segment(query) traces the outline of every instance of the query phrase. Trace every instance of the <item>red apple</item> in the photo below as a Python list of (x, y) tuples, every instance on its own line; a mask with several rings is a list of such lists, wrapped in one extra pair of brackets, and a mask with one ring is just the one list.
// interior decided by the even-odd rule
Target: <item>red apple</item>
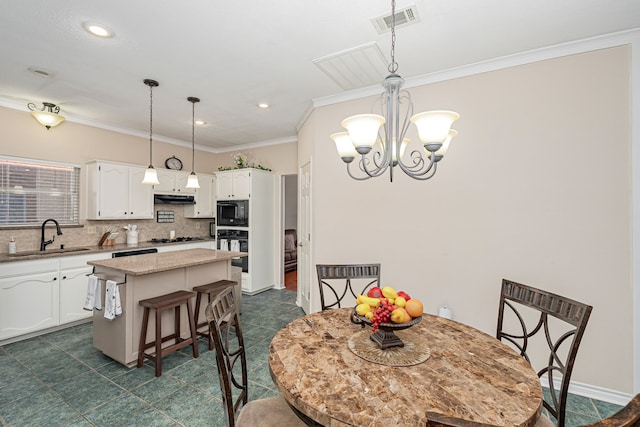
[(373, 298), (383, 298), (382, 290), (378, 287), (373, 287), (368, 291), (367, 296)]
[(398, 293), (397, 291), (397, 295), (402, 297), (407, 301), (411, 299), (409, 295), (403, 291), (399, 291)]

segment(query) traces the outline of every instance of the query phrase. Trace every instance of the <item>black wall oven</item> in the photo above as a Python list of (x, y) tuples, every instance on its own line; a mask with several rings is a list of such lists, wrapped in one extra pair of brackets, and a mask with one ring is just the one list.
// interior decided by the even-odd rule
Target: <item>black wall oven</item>
[[(238, 241), (239, 251), (249, 253), (248, 231), (244, 230), (226, 229), (222, 229), (218, 228), (217, 233), (217, 249), (232, 250), (232, 242)], [(244, 273), (248, 273), (249, 256), (234, 258), (231, 262), (233, 266), (240, 267)]]
[(216, 218), (217, 226), (224, 226), (247, 227), (249, 226), (249, 200), (228, 200), (226, 201), (217, 201), (217, 216)]

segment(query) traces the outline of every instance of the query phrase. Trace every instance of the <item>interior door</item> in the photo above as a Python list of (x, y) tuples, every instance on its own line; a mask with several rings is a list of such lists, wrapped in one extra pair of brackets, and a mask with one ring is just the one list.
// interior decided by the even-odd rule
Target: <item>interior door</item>
[(311, 161), (301, 167), (299, 175), (299, 214), (298, 219), (299, 223), (298, 244), (298, 300), (301, 307), (305, 313), (310, 313), (311, 309), (311, 286), (312, 280), (311, 257), (311, 173)]

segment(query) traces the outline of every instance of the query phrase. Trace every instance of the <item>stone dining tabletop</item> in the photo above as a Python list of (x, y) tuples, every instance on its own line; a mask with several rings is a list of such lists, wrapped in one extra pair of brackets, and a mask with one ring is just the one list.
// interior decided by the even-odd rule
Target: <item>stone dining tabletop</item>
[[(501, 426), (527, 426), (535, 424), (542, 408), (542, 391), (538, 377), (527, 361), (510, 348), (493, 337), (461, 323), (435, 316), (425, 314), (421, 322), (411, 327), (411, 339), (418, 339), (430, 349), (430, 356), (426, 361), (414, 365), (397, 367), (367, 361), (350, 350), (348, 343), (353, 334), (362, 334), (362, 327), (350, 322), (351, 308), (344, 308), (314, 313), (293, 321), (275, 335), (270, 345), (269, 364), (273, 381), (289, 404), (319, 424), (325, 426), (368, 426), (381, 425), (404, 426), (425, 426), (429, 424), (428, 419), (447, 419)], [(395, 333), (404, 340), (402, 330)]]

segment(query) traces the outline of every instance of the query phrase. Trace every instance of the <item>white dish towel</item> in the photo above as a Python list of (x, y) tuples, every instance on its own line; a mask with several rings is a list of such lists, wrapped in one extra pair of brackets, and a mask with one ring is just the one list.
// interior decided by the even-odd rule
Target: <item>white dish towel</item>
[(83, 309), (89, 311), (98, 310), (102, 310), (101, 299), (101, 287), (99, 278), (93, 274), (88, 277), (86, 301)]
[(108, 320), (114, 320), (118, 316), (122, 315), (122, 310), (120, 296), (119, 291), (119, 287), (116, 282), (111, 280), (107, 280), (106, 283), (105, 299), (105, 303), (104, 318)]
[(229, 250), (228, 243), (227, 239), (220, 239), (220, 250), (223, 251), (227, 251)]
[(240, 244), (238, 240), (231, 240), (230, 250), (233, 252), (240, 252)]

